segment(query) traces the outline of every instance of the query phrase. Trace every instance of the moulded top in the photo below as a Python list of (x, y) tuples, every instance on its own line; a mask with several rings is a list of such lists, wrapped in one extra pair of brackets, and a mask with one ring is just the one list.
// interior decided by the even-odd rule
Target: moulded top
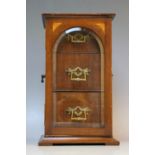
[(67, 18), (74, 17), (74, 18), (78, 17), (76, 18), (81, 17), (88, 17), (92, 18), (96, 17), (109, 18), (114, 19), (114, 18), (116, 14), (114, 13), (44, 13), (42, 14), (43, 24), (45, 28), (45, 20), (48, 18), (56, 18), (60, 17)]

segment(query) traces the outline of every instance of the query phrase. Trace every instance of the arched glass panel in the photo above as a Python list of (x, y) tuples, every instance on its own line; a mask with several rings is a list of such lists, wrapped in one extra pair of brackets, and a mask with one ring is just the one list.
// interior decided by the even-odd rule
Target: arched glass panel
[[(53, 69), (55, 77), (53, 78), (54, 89), (57, 93), (54, 97), (54, 121), (56, 126), (64, 125), (70, 127), (77, 127), (80, 122), (80, 127), (99, 127), (103, 125), (103, 120), (101, 120), (101, 115), (103, 115), (103, 110), (102, 108), (104, 103), (103, 101), (104, 97), (103, 91), (104, 93), (104, 70), (103, 47), (99, 38), (94, 32), (86, 28), (79, 27), (75, 27), (67, 30), (62, 33), (57, 40), (57, 41), (53, 50)], [(63, 113), (63, 114), (58, 116), (56, 113)]]

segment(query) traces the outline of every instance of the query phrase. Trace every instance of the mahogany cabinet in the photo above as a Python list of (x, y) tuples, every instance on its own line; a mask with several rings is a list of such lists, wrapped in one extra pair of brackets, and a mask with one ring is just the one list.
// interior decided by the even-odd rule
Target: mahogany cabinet
[(39, 141), (39, 145), (66, 144), (75, 143), (73, 144), (100, 143), (112, 145), (117, 145), (120, 143), (112, 137), (112, 63), (112, 20), (116, 14), (42, 14), (45, 29), (46, 45), (46, 63), (45, 98), (45, 132)]

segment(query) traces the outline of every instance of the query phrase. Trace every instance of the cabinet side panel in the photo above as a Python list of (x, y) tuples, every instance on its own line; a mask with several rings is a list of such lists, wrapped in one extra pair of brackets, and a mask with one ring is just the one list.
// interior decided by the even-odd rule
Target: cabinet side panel
[(112, 22), (110, 19), (106, 21), (106, 30), (105, 35), (106, 33), (105, 42), (105, 67), (104, 69), (105, 73), (105, 77), (104, 81), (105, 85), (105, 93), (104, 97), (105, 103), (105, 121), (108, 132), (112, 137), (112, 33), (111, 35), (112, 31)]
[(51, 133), (51, 127), (52, 111), (52, 94), (51, 96), (52, 88), (52, 83), (53, 85), (52, 80), (53, 82), (52, 67), (53, 61), (52, 56), (52, 52), (53, 38), (51, 36), (51, 31), (52, 21), (50, 20), (46, 20), (45, 35), (46, 33), (46, 77), (45, 88), (46, 86), (45, 91), (45, 135), (50, 135)]

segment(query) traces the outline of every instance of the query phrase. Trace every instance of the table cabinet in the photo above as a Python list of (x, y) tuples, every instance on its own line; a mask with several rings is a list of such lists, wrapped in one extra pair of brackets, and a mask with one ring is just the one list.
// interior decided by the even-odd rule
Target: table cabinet
[(117, 145), (120, 143), (112, 137), (112, 59), (112, 20), (116, 14), (42, 14), (45, 29), (46, 49), (46, 60), (45, 101), (45, 132), (39, 141), (39, 145), (66, 144), (72, 143), (76, 144), (93, 143), (101, 143), (106, 144)]

